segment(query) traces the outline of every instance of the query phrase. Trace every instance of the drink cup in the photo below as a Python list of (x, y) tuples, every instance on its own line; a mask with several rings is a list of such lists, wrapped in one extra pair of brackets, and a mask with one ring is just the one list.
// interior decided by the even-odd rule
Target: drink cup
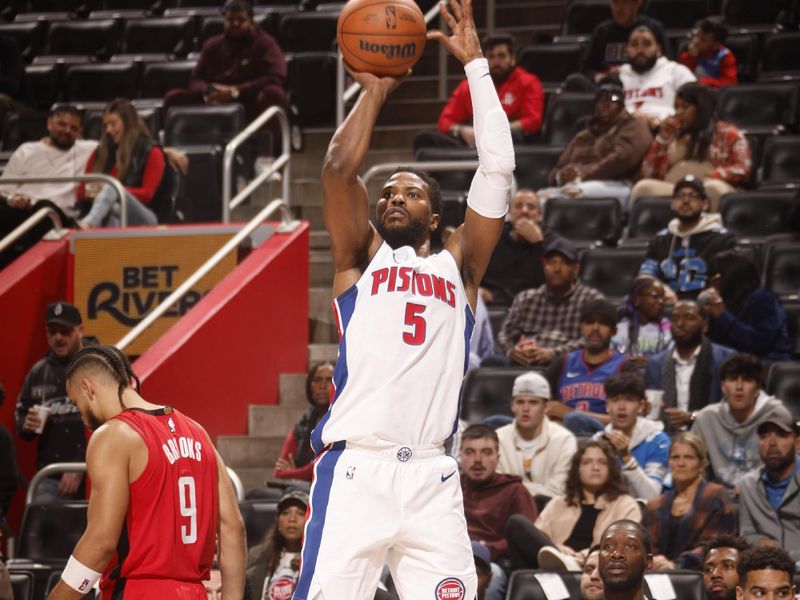
[(644, 392), (650, 406), (650, 410), (647, 417), (651, 419), (658, 420), (660, 416), (664, 392), (661, 390), (649, 389)]
[(40, 420), (40, 425), (35, 431), (35, 433), (40, 434), (42, 433), (46, 424), (48, 418), (51, 411), (50, 407), (42, 405), (34, 405), (32, 408), (35, 410)]

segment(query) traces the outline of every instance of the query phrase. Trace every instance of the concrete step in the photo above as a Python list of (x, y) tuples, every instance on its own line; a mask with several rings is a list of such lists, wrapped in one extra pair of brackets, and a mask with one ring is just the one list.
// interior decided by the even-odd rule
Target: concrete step
[(322, 362), (328, 362), (335, 363), (338, 356), (338, 344), (309, 344), (308, 361), (311, 364)]
[(326, 231), (312, 231), (310, 235), (310, 250), (325, 250), (330, 251), (330, 234)]
[(309, 288), (309, 317), (314, 320), (329, 323), (335, 323), (332, 305), (332, 290), (330, 284), (323, 286), (314, 286)]
[[(305, 390), (306, 373), (281, 373), (279, 379), (279, 406), (292, 408), (292, 409), (304, 411), (308, 406)], [(292, 427), (296, 421), (292, 423)]]
[(219, 436), (217, 440), (217, 449), (227, 465), (235, 470), (239, 468), (273, 468), (279, 455), (286, 433), (280, 436), (265, 437), (243, 436)]
[[(381, 149), (389, 149), (396, 150), (411, 149), (414, 135), (421, 129), (435, 128), (438, 114), (433, 119), (425, 121), (416, 119), (408, 123), (389, 125), (379, 125), (374, 129), (370, 145), (370, 151)], [(304, 130), (306, 142), (306, 146), (302, 154), (314, 157), (319, 157), (319, 170), (322, 166), (322, 159), (334, 132), (333, 128), (309, 128)], [(293, 166), (295, 159), (301, 154), (294, 154), (293, 159)], [(319, 171), (315, 175), (319, 176)]]
[(390, 98), (379, 114), (377, 123), (384, 125), (398, 125), (410, 123), (431, 122), (435, 122), (440, 114), (445, 103), (445, 100), (423, 98), (409, 99), (399, 99)]
[(309, 271), (310, 285), (313, 287), (322, 287), (331, 286), (334, 272), (333, 268), (332, 259), (330, 252), (326, 250), (311, 250), (309, 260)]
[(274, 465), (261, 467), (251, 468), (238, 467), (233, 469), (241, 480), (246, 492), (255, 489), (262, 489), (266, 487), (266, 483), (272, 476)]
[(272, 405), (249, 405), (248, 410), (248, 432), (250, 436), (263, 437), (284, 436), (293, 428), (307, 408), (306, 401), (301, 406), (296, 396), (286, 400), (286, 404)]
[(309, 339), (310, 343), (321, 344), (333, 344), (338, 343), (338, 332), (334, 324), (315, 320), (309, 319)]

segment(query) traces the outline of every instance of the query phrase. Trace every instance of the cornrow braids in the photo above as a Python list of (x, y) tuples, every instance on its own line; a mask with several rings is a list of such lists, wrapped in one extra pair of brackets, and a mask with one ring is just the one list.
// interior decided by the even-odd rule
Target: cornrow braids
[(66, 376), (68, 380), (80, 368), (89, 364), (97, 365), (118, 383), (118, 398), (123, 409), (127, 409), (122, 400), (122, 392), (130, 385), (132, 380), (136, 382), (136, 392), (140, 390), (140, 383), (138, 378), (134, 373), (126, 356), (118, 349), (109, 345), (91, 345), (83, 348), (76, 354), (67, 369)]

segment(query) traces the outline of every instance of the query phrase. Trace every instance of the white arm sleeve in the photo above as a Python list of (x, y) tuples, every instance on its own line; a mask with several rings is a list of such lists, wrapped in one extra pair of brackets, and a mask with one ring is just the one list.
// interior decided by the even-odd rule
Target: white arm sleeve
[(475, 137), (479, 161), (479, 166), (472, 181), (467, 200), (468, 207), (486, 218), (502, 218), (507, 212), (512, 183), (512, 176), (515, 166), (515, 157), (508, 118), (501, 105), (490, 74), (487, 59), (481, 58), (472, 61), (465, 66), (473, 107)]

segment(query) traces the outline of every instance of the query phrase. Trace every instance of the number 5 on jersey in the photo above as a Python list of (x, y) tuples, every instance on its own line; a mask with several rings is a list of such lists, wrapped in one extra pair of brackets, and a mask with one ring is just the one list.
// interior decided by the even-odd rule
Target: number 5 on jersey
[(405, 343), (416, 346), (421, 345), (425, 342), (426, 336), (426, 321), (421, 315), (425, 310), (427, 306), (413, 303), (407, 303), (405, 313), (405, 325), (411, 326), (413, 330), (404, 332), (402, 338)]

